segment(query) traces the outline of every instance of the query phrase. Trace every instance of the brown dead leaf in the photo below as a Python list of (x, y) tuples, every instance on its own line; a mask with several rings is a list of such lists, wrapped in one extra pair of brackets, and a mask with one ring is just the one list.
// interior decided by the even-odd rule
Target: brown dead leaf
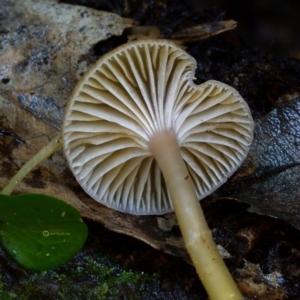
[(58, 4), (58, 0), (30, 0), (18, 1), (0, 0), (1, 13), (0, 46), (0, 79), (2, 83), (0, 87), (1, 93), (26, 109), (31, 111), (37, 116), (46, 122), (59, 129), (65, 105), (70, 93), (77, 82), (93, 61), (90, 60), (92, 56), (89, 52), (93, 45), (114, 35), (121, 35), (124, 29), (133, 25), (133, 20), (124, 18), (112, 13), (98, 11), (84, 7), (65, 4)]
[(279, 288), (280, 284), (280, 281), (284, 280), (282, 274), (276, 271), (269, 274), (265, 274), (258, 265), (245, 261), (245, 265), (243, 269), (239, 269), (237, 276), (238, 280), (237, 283), (242, 292), (247, 294), (247, 296), (253, 299), (283, 300), (287, 298), (287, 292), (285, 289)]
[(189, 42), (203, 40), (222, 33), (228, 31), (235, 29), (237, 25), (237, 22), (233, 20), (223, 20), (225, 21), (220, 21), (202, 24), (194, 26), (189, 28), (186, 28), (173, 32), (169, 38), (183, 42)]
[(127, 29), (124, 31), (127, 36), (129, 41), (148, 38), (159, 39), (159, 38), (164, 39), (168, 38), (173, 40), (174, 43), (181, 45), (184, 43), (193, 42), (209, 38), (231, 30), (235, 29), (237, 25), (237, 22), (233, 20), (228, 20), (224, 21), (220, 21), (201, 24), (194, 26), (178, 30), (174, 32), (170, 35), (169, 33), (162, 31), (159, 27), (155, 26), (138, 26)]
[(300, 177), (300, 97), (298, 95), (289, 100), (279, 102), (272, 111), (262, 118), (256, 121), (255, 127), (254, 140), (248, 155), (242, 166), (230, 180), (225, 185), (221, 187), (217, 193), (218, 195), (234, 197), (240, 200), (252, 204), (249, 210), (255, 212), (279, 218), (288, 222), (300, 230), (300, 191), (299, 187)]

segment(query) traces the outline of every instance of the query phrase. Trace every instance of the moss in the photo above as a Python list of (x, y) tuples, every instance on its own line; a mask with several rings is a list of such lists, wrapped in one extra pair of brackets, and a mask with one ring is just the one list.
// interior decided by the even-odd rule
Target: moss
[(2, 276), (0, 273), (0, 298), (1, 300), (3, 299), (7, 300), (16, 299), (18, 295), (13, 292), (6, 290), (5, 287), (6, 284), (2, 281)]
[[(70, 270), (70, 276), (66, 276), (66, 274), (53, 273), (52, 278), (60, 282), (60, 289), (59, 294), (61, 299), (68, 300), (82, 299), (85, 298), (96, 300), (117, 299), (121, 293), (125, 293), (128, 299), (136, 299), (134, 295), (142, 293), (145, 286), (152, 283), (158, 279), (157, 274), (145, 274), (142, 272), (138, 272), (129, 270), (125, 270), (118, 266), (113, 265), (106, 257), (100, 257), (96, 259), (92, 257), (84, 257), (85, 265), (86, 266)], [(81, 284), (80, 277), (85, 277), (87, 276), (91, 279)], [(77, 285), (73, 283), (77, 281)]]
[(39, 295), (39, 299), (52, 299), (75, 300), (85, 299), (94, 300), (102, 300), (117, 299), (125, 295), (125, 299), (134, 300), (150, 285), (154, 283), (159, 277), (157, 274), (146, 274), (140, 271), (124, 270), (118, 265), (113, 264), (106, 256), (87, 256), (80, 260), (82, 263), (71, 264), (63, 268), (58, 269), (54, 271), (42, 272), (32, 272), (28, 278), (20, 280), (18, 284), (10, 286), (3, 282), (0, 276), (0, 300), (8, 300), (12, 299), (25, 300), (31, 300), (33, 295)]
[[(157, 280), (159, 276), (155, 274), (146, 274), (142, 272), (133, 271), (129, 270), (123, 270), (118, 267), (105, 270), (102, 265), (88, 258), (87, 262), (90, 267), (94, 269), (96, 274), (101, 274), (99, 280), (105, 283), (98, 287), (100, 287), (103, 296), (106, 296), (105, 298), (98, 298), (101, 299), (107, 299), (108, 296), (115, 296), (123, 289), (127, 289), (127, 292), (131, 290), (132, 291), (139, 294), (143, 292), (146, 284), (152, 283)], [(132, 294), (130, 299), (135, 299)], [(126, 294), (130, 297), (130, 292)]]

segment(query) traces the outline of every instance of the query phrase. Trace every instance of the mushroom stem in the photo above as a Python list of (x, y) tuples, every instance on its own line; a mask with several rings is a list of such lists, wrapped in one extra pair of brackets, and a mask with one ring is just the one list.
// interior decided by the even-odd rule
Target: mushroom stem
[(213, 239), (211, 231), (208, 226), (206, 221), (185, 163), (181, 155), (176, 136), (172, 131), (155, 132), (150, 141), (150, 148), (163, 174), (170, 194), (181, 231), (186, 247), (198, 274), (211, 300), (233, 300), (244, 299), (236, 285), (219, 252)]
[(62, 147), (61, 135), (59, 134), (56, 136), (43, 148), (28, 161), (24, 164), (21, 168), (11, 179), (8, 183), (3, 189), (0, 193), (6, 195), (10, 195), (15, 188), (24, 177), (34, 168), (44, 160), (50, 156), (54, 153), (60, 148)]

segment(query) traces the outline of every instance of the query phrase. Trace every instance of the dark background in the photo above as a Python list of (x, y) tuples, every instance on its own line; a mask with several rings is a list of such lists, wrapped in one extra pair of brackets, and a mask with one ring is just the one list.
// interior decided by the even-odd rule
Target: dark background
[(224, 11), (224, 19), (232, 18), (238, 22), (238, 26), (236, 31), (246, 43), (253, 47), (268, 49), (271, 48), (274, 52), (283, 53), (295, 57), (300, 58), (300, 1), (296, 0), (246, 0), (242, 1), (236, 0), (189, 0), (194, 9), (200, 9), (204, 8), (208, 9), (214, 6)]

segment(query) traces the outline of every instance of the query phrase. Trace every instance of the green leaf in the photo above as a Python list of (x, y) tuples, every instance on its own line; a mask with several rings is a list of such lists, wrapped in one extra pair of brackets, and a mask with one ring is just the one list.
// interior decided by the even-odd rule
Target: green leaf
[(78, 211), (75, 208), (63, 201), (50, 196), (35, 194), (25, 194), (14, 196), (0, 195), (0, 238), (3, 245), (10, 255), (21, 265), (26, 268), (34, 270), (47, 270), (55, 268), (62, 265), (72, 259), (81, 248), (85, 241), (87, 236), (87, 227), (83, 222)]

